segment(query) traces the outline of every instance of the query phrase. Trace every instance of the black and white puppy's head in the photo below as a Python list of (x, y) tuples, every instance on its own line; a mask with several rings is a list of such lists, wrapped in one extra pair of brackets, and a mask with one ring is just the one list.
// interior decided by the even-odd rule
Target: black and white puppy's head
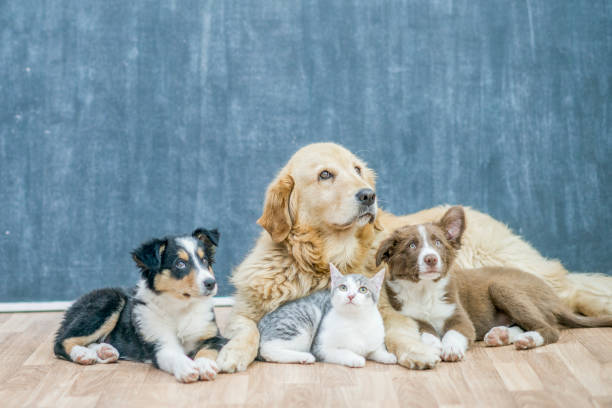
[(214, 255), (219, 239), (219, 232), (215, 229), (209, 230), (202, 228), (198, 228), (190, 235), (154, 239), (143, 244), (132, 252), (132, 257), (141, 270), (142, 276), (149, 288), (156, 293), (167, 293), (180, 299), (185, 299), (196, 297), (214, 296), (217, 292), (217, 285), (212, 267), (214, 260)]

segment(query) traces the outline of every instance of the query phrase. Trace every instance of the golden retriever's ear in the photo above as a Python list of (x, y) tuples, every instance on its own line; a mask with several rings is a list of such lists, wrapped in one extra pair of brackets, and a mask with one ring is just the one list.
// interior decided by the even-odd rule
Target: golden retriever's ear
[(397, 240), (394, 234), (392, 236), (383, 241), (380, 246), (375, 256), (376, 260), (376, 266), (378, 267), (383, 261), (388, 262), (392, 255), (396, 245), (397, 245)]
[(265, 229), (270, 235), (275, 243), (282, 242), (288, 235), (292, 226), (292, 222), (289, 210), (289, 204), (290, 194), (294, 186), (294, 182), (291, 176), (287, 174), (280, 174), (277, 178), (268, 188), (267, 192), (262, 216), (258, 219), (257, 223)]

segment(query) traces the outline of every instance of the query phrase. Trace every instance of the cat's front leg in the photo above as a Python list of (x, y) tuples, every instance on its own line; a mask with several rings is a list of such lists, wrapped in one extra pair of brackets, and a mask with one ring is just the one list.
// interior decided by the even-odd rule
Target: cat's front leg
[(395, 355), (387, 351), (385, 346), (383, 342), (376, 350), (375, 350), (368, 355), (368, 359), (385, 364), (397, 364), (397, 359)]
[(331, 363), (343, 365), (351, 367), (365, 367), (365, 358), (348, 349), (334, 348), (329, 348), (331, 349), (319, 350), (318, 356), (321, 361)]

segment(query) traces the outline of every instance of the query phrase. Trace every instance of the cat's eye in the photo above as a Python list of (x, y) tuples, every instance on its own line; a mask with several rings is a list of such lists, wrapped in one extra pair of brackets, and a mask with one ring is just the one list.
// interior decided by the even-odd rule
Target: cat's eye
[(369, 291), (368, 290), (366, 287), (360, 287), (359, 290), (360, 293), (365, 294)]
[(178, 261), (176, 264), (176, 268), (179, 269), (184, 269), (186, 266), (185, 262), (181, 261)]
[(342, 284), (338, 286), (338, 289), (341, 291), (345, 291), (347, 290), (347, 286), (344, 284)]
[(435, 240), (435, 244), (437, 247), (441, 247), (442, 245), (440, 240)]
[(415, 242), (410, 242), (409, 246), (411, 249), (415, 249), (416, 247), (416, 246)]

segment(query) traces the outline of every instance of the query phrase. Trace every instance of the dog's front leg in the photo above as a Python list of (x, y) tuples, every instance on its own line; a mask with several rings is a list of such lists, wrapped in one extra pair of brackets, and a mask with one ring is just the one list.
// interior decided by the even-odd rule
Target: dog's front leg
[(248, 366), (256, 357), (259, 345), (259, 333), (256, 322), (250, 318), (239, 314), (239, 310), (233, 310), (226, 333), (230, 340), (221, 350), (217, 359), (217, 364), (220, 370), (227, 373), (232, 373), (238, 371), (244, 371)]
[(396, 356), (399, 364), (411, 369), (429, 369), (434, 367), (440, 360), (440, 351), (436, 348), (421, 342), (419, 334), (418, 325), (413, 319), (403, 315), (394, 309), (390, 304), (385, 290), (382, 290), (379, 302), (379, 310), (383, 318), (385, 329), (385, 342), (387, 349)]
[(184, 354), (183, 350), (179, 345), (172, 342), (165, 343), (155, 352), (155, 362), (160, 369), (174, 375), (177, 380), (181, 382), (188, 383), (194, 382), (200, 380), (200, 373), (197, 366), (193, 360)]

